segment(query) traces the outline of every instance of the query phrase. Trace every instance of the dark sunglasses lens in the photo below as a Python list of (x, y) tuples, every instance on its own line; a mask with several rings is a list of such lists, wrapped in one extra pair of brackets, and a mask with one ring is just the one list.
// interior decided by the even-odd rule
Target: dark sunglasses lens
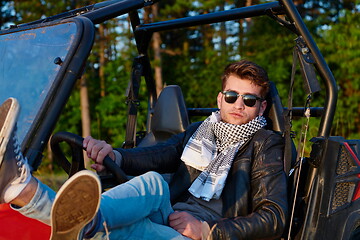
[(255, 105), (257, 100), (255, 96), (249, 95), (244, 95), (243, 98), (244, 104), (249, 107), (253, 107)]
[(229, 91), (231, 92), (226, 92), (225, 95), (225, 101), (228, 103), (232, 103), (236, 102), (236, 101), (238, 97), (236, 92), (233, 92)]

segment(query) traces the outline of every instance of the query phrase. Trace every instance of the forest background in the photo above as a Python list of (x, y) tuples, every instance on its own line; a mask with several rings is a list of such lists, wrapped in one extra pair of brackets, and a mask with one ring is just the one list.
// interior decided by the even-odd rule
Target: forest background
[[(291, 75), (292, 53), (296, 36), (267, 17), (255, 18), (154, 33), (149, 54), (153, 68), (158, 92), (166, 85), (177, 84), (181, 86), (188, 107), (216, 107), (216, 96), (220, 89), (220, 76), (225, 66), (230, 62), (245, 58), (256, 62), (268, 71), (270, 79), (275, 82), (284, 105), (286, 107)], [(137, 52), (128, 16), (124, 15), (96, 26), (96, 39), (83, 76), (78, 82), (60, 118), (54, 131), (68, 131), (84, 136), (91, 135), (96, 138), (103, 139), (117, 147), (123, 143), (125, 136), (127, 106), (125, 103), (132, 62)], [(342, 136), (348, 139), (360, 139), (360, 133), (360, 22), (360, 0), (294, 0), (308, 28), (334, 75), (339, 88), (339, 95), (336, 113), (331, 134)], [(63, 0), (0, 0), (0, 25), (1, 30), (15, 24), (32, 21), (96, 3), (101, 1)], [(267, 2), (259, 0), (165, 0), (141, 10), (142, 22), (146, 23), (191, 16)], [(145, 130), (147, 105), (144, 81), (141, 86), (141, 103), (139, 109), (139, 119), (137, 128), (140, 132)], [(304, 106), (307, 96), (302, 87), (300, 72), (296, 77), (294, 92), (294, 106)], [(61, 172), (55, 163), (47, 150), (40, 169), (43, 172)], [(319, 119), (311, 119), (308, 138), (317, 135)], [(312, 106), (322, 106), (324, 98), (320, 93), (313, 96)], [(302, 121), (293, 120), (294, 131), (299, 135)]]

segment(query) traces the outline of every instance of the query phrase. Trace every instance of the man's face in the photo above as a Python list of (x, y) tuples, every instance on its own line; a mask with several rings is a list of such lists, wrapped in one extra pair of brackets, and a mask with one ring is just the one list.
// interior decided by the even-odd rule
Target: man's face
[[(236, 124), (239, 125), (247, 123), (255, 118), (255, 117), (263, 115), (267, 105), (266, 101), (257, 100), (254, 106), (250, 107), (245, 105), (241, 96), (240, 95), (234, 103), (226, 103), (224, 94), (220, 92), (218, 95), (217, 100), (218, 108), (220, 109), (220, 113), (222, 121), (232, 124)], [(242, 79), (234, 75), (230, 75), (226, 82), (225, 88), (222, 90), (227, 91), (233, 91), (239, 94), (250, 94), (261, 98), (261, 87), (251, 83), (251, 81)]]

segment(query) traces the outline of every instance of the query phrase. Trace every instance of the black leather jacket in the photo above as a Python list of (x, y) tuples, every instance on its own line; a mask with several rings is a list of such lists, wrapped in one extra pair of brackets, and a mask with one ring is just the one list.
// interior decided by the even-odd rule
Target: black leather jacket
[[(209, 223), (211, 230), (211, 234), (208, 239), (272, 239), (279, 238), (284, 230), (287, 214), (287, 178), (284, 171), (283, 156), (283, 140), (281, 136), (269, 130), (261, 129), (248, 142), (241, 147), (235, 157), (222, 194), (223, 208), (223, 218)], [(139, 175), (149, 171), (156, 171), (160, 173), (174, 172), (173, 181), (169, 184), (173, 202), (181, 197), (188, 196), (188, 189), (192, 182), (198, 175), (200, 171), (185, 167), (180, 158), (185, 145), (200, 124), (200, 122), (192, 125), (183, 133), (174, 136), (166, 142), (148, 148), (117, 149), (123, 156), (122, 168), (128, 175)]]

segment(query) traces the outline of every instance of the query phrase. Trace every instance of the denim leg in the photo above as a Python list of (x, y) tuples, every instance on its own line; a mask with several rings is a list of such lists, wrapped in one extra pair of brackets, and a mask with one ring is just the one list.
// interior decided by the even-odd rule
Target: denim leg
[(15, 206), (11, 206), (13, 209), (28, 217), (36, 219), (48, 225), (52, 224), (51, 223), (50, 216), (51, 210), (56, 193), (50, 188), (44, 184), (37, 180), (38, 184), (38, 186), (34, 196), (28, 204), (20, 208), (18, 208)]
[(151, 240), (190, 240), (190, 239), (180, 234), (180, 233), (168, 226), (152, 222), (149, 218), (145, 218), (131, 225), (128, 225), (108, 232), (108, 234), (105, 232), (99, 232), (90, 240)]
[[(107, 230), (110, 235), (110, 239), (162, 239), (187, 239), (172, 228), (167, 226), (168, 222), (168, 217), (173, 211), (170, 201), (170, 197), (168, 185), (159, 173), (149, 172), (146, 174), (136, 177), (121, 185), (117, 186), (102, 194), (100, 209), (97, 219), (94, 223), (95, 225), (92, 233), (101, 232), (95, 236), (103, 235)], [(101, 240), (101, 237), (96, 238)]]
[[(102, 194), (100, 209), (97, 216), (93, 222), (94, 226), (87, 226), (86, 229), (90, 229), (95, 227), (94, 233), (98, 232), (93, 239), (106, 239), (106, 231), (109, 231), (110, 239), (122, 239), (145, 240), (163, 239), (166, 240), (188, 239), (173, 229), (167, 226), (168, 217), (173, 211), (171, 206), (168, 186), (161, 176), (161, 175), (154, 172), (150, 172), (141, 176), (137, 177)], [(56, 193), (50, 188), (38, 180), (38, 186), (35, 194), (31, 201), (25, 206), (21, 208), (14, 206), (11, 207), (17, 211), (28, 217), (36, 219), (50, 226), (50, 216), (51, 210)]]

